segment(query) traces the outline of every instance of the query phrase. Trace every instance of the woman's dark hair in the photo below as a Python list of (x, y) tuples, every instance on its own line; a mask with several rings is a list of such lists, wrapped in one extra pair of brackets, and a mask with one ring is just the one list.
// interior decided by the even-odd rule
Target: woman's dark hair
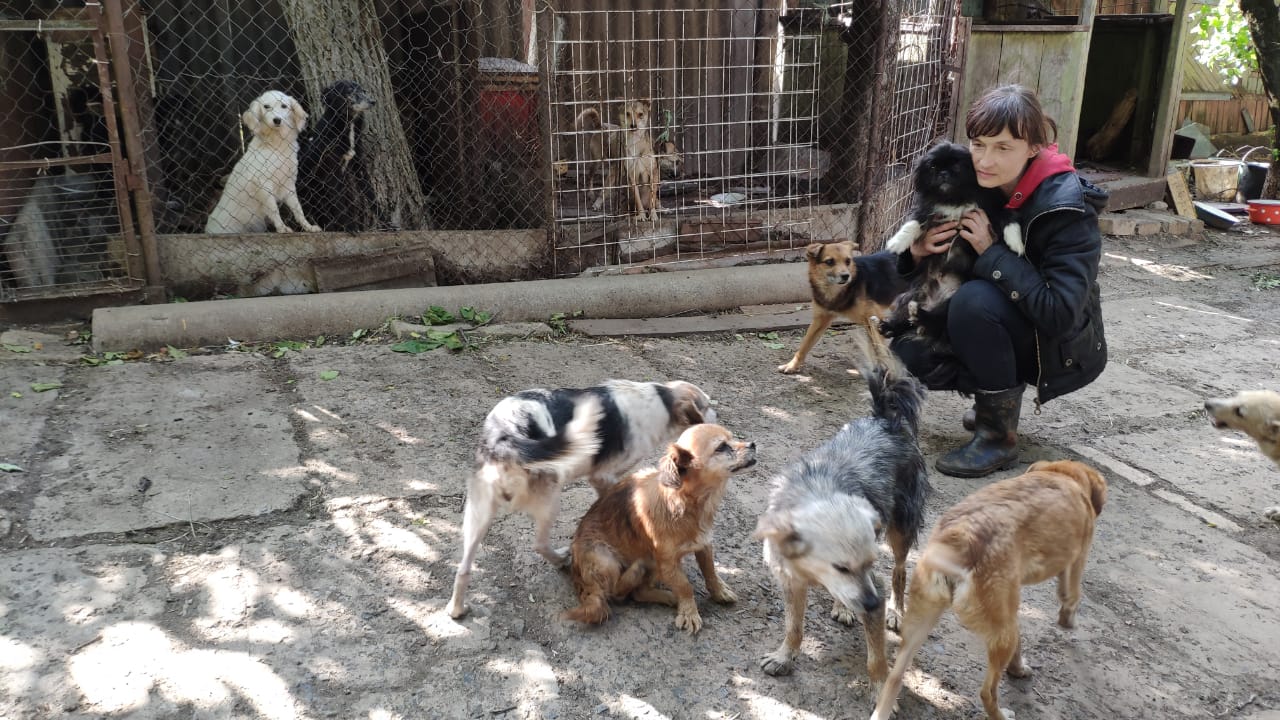
[(970, 138), (996, 136), (1007, 128), (1015, 139), (1025, 139), (1030, 145), (1046, 146), (1057, 140), (1057, 127), (1053, 120), (1045, 114), (1035, 93), (1024, 86), (1009, 83), (989, 89), (970, 107), (965, 120), (966, 135)]

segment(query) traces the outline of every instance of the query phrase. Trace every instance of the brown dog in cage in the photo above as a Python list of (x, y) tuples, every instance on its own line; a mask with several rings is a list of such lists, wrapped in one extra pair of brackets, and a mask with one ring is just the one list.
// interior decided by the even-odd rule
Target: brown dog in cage
[(586, 173), (589, 195), (594, 192), (596, 179), (602, 183), (591, 209), (598, 212), (604, 209), (607, 196), (619, 188), (619, 178), (625, 178), (628, 201), (635, 203), (638, 219), (646, 220), (646, 210), (656, 221), (656, 211), (661, 208), (658, 199), (658, 186), (663, 175), (680, 177), (684, 159), (675, 143), (669, 139), (659, 143), (656, 150), (650, 134), (650, 100), (631, 100), (624, 104), (622, 125), (606, 122), (597, 107), (588, 107), (577, 115), (574, 122), (574, 130), (585, 135), (583, 159), (588, 165)]

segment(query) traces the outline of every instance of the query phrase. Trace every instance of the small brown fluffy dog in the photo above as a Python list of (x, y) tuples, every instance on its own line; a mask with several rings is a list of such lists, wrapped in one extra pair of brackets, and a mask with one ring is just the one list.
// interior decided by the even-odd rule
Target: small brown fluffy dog
[[(1233, 429), (1243, 432), (1254, 440), (1263, 454), (1280, 466), (1280, 393), (1263, 390), (1241, 391), (1231, 398), (1205, 400), (1205, 408), (1214, 426), (1219, 429)], [(1280, 522), (1280, 505), (1264, 508), (1263, 515), (1273, 521)]]
[(1059, 626), (1073, 628), (1080, 597), (1080, 582), (1093, 537), (1095, 522), (1106, 500), (1106, 482), (1095, 469), (1077, 461), (1035, 462), (1024, 475), (986, 485), (949, 509), (940, 517), (916, 566), (910, 584), (902, 644), (891, 673), (881, 691), (871, 720), (888, 720), (895, 706), (906, 670), (945, 610), (951, 606), (963, 625), (987, 641), (988, 667), (980, 695), (989, 720), (1004, 720), (1013, 714), (999, 707), (998, 686), (1004, 670), (1012, 677), (1026, 677), (1032, 672), (1023, 661), (1017, 618), (1022, 586), (1058, 577)]
[(888, 252), (858, 255), (853, 241), (844, 241), (833, 243), (814, 243), (807, 246), (808, 277), (812, 295), (812, 320), (796, 354), (789, 362), (778, 367), (779, 372), (790, 374), (800, 371), (807, 355), (838, 316), (865, 328), (877, 352), (887, 351), (884, 338), (871, 321), (871, 317), (884, 318), (897, 297), (907, 289), (907, 283), (897, 272), (897, 256)]
[[(657, 468), (643, 470), (631, 475), (601, 496), (584, 515), (571, 544), (573, 582), (581, 605), (564, 613), (567, 619), (597, 625), (610, 617), (609, 601), (627, 599), (678, 607), (674, 625), (693, 634), (703, 626), (690, 583), (681, 566), (682, 557), (693, 551), (712, 600), (721, 603), (736, 602), (736, 596), (716, 574), (711, 541), (714, 517), (732, 474), (755, 464), (755, 444), (736, 440), (727, 429), (710, 423), (689, 427), (669, 449)], [(654, 586), (661, 581), (669, 590)]]

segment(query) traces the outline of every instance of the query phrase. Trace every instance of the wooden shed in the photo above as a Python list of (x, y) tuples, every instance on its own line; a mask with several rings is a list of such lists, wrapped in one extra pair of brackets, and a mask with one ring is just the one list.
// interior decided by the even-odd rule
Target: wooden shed
[[(1187, 43), (1186, 0), (1057, 0), (1052, 3), (969, 0), (962, 10), (970, 24), (954, 138), (964, 140), (964, 112), (983, 91), (996, 84), (1020, 83), (1036, 90), (1047, 113), (1058, 122), (1060, 151), (1074, 157), (1083, 174), (1092, 175), (1113, 193), (1112, 209), (1142, 205), (1163, 197), (1165, 175), (1175, 128), (1183, 57)], [(1110, 126), (1111, 142), (1088, 147), (1090, 138)]]

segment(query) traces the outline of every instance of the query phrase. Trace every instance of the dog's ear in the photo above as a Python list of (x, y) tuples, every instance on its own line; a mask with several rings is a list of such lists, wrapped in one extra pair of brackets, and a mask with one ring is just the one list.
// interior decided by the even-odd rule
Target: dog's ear
[(306, 129), (307, 121), (309, 116), (299, 101), (294, 100), (291, 111), (294, 127), (299, 133)]
[(686, 426), (700, 424), (706, 422), (706, 417), (703, 411), (698, 405), (696, 398), (686, 393), (684, 396), (677, 399), (674, 404), (672, 410), (672, 414), (676, 423)]
[(812, 243), (806, 246), (805, 251), (806, 257), (811, 261), (817, 261), (820, 257), (824, 247), (824, 243)]
[(810, 551), (810, 543), (801, 536), (794, 528), (789, 516), (780, 514), (766, 514), (759, 519), (757, 528), (753, 535), (754, 539), (769, 540), (773, 541), (783, 556), (790, 559), (802, 556)]
[(241, 119), (243, 123), (252, 135), (256, 135), (262, 126), (262, 106), (259, 99), (255, 99), (247, 110), (243, 114)]
[(682, 486), (684, 477), (694, 460), (693, 455), (688, 450), (677, 445), (672, 444), (667, 452), (659, 463), (659, 483), (667, 488), (677, 489)]

